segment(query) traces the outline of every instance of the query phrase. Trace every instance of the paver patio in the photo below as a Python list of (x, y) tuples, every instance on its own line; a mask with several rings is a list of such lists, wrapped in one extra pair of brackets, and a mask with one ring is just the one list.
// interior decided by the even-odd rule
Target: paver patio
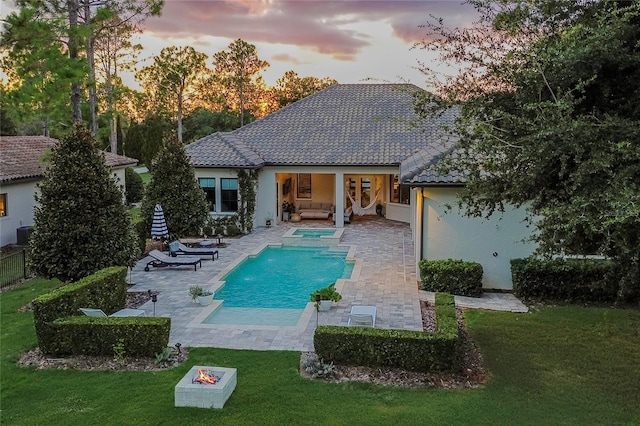
[[(292, 227), (330, 227), (330, 221), (304, 221), (300, 223), (285, 222), (270, 228), (258, 228), (248, 235), (238, 238), (226, 239), (227, 247), (219, 248), (219, 260), (202, 260), (202, 267), (195, 271), (190, 268), (153, 268), (148, 272), (144, 272), (145, 259), (140, 260), (131, 273), (130, 278), (133, 285), (129, 291), (144, 291), (151, 290), (158, 293), (155, 316), (170, 316), (172, 320), (170, 345), (180, 342), (183, 346), (219, 347), (224, 348), (266, 350), (293, 350), (306, 351), (313, 350), (313, 332), (316, 326), (316, 311), (309, 303), (297, 326), (261, 326), (202, 324), (202, 320), (212, 311), (213, 307), (203, 307), (189, 299), (188, 288), (193, 285), (207, 287), (218, 273), (235, 263), (247, 253), (254, 253), (258, 248), (270, 243), (280, 243), (282, 236)], [(341, 243), (346, 246), (351, 246), (350, 253), (356, 260), (353, 277), (337, 287), (344, 298), (328, 312), (319, 312), (318, 323), (322, 325), (346, 325), (352, 304), (376, 305), (377, 309), (376, 327), (415, 330), (423, 329), (419, 301), (429, 297), (427, 292), (419, 291), (415, 271), (414, 249), (409, 225), (376, 217), (356, 217), (354, 222), (346, 226)], [(141, 307), (150, 316), (154, 314), (154, 304), (150, 301)]]

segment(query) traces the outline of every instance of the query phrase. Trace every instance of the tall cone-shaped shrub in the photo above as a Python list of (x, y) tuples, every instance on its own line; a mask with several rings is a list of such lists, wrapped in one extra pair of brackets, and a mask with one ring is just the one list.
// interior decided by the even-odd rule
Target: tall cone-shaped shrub
[(171, 238), (177, 238), (192, 235), (198, 235), (200, 230), (204, 225), (208, 215), (207, 203), (204, 191), (200, 187), (196, 179), (194, 169), (190, 162), (183, 145), (174, 135), (167, 135), (164, 139), (163, 147), (151, 164), (151, 180), (146, 188), (141, 209), (141, 215), (149, 235), (155, 206), (158, 202), (162, 207), (167, 225)]
[(38, 185), (39, 193), (35, 196), (38, 204), (34, 212), (35, 226), (30, 238), (31, 255), (30, 260), (33, 270), (39, 275), (49, 278), (54, 277), (64, 281), (76, 281), (106, 267), (113, 266), (132, 266), (138, 257), (139, 251), (133, 226), (123, 200), (123, 194), (105, 162), (104, 156), (94, 145), (94, 141), (90, 132), (78, 125), (73, 132), (52, 149), (43, 179)]

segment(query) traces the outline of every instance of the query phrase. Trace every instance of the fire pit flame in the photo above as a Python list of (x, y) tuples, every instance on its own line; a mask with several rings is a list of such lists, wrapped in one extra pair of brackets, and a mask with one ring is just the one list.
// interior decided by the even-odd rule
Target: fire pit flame
[(198, 375), (193, 379), (192, 383), (196, 384), (213, 384), (217, 383), (220, 379), (220, 377), (214, 375), (214, 373), (210, 370), (198, 369)]

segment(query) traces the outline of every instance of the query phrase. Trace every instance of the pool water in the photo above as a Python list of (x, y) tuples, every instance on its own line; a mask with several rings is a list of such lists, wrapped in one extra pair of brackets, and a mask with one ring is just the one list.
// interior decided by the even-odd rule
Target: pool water
[(254, 257), (248, 257), (224, 277), (225, 285), (215, 292), (214, 299), (224, 301), (222, 305), (206, 318), (204, 323), (214, 324), (296, 325), (309, 300), (309, 295), (315, 290), (326, 286), (341, 278), (350, 278), (355, 263), (346, 261), (347, 251), (328, 247), (307, 247), (283, 246), (281, 247), (268, 247)]
[(294, 231), (293, 235), (299, 235), (305, 238), (319, 238), (323, 236), (332, 236), (335, 234), (335, 230), (315, 229), (298, 229)]

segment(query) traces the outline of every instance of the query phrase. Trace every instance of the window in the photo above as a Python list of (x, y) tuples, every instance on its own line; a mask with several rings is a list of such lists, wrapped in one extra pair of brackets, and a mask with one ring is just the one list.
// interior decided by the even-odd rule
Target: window
[(399, 185), (399, 177), (396, 173), (396, 175), (390, 176), (390, 185), (391, 191), (390, 198), (391, 202), (397, 203), (408, 204), (410, 203), (410, 188), (407, 186)]
[(216, 192), (215, 194), (216, 178), (199, 178), (198, 180), (200, 187), (204, 190), (209, 208), (209, 212), (210, 211), (216, 212)]
[(7, 214), (7, 195), (5, 192), (4, 194), (0, 194), (0, 217), (5, 217)]
[(297, 198), (311, 198), (311, 174), (305, 174), (298, 174), (297, 185)]
[(221, 181), (221, 200), (222, 212), (238, 212), (238, 179), (222, 178)]

